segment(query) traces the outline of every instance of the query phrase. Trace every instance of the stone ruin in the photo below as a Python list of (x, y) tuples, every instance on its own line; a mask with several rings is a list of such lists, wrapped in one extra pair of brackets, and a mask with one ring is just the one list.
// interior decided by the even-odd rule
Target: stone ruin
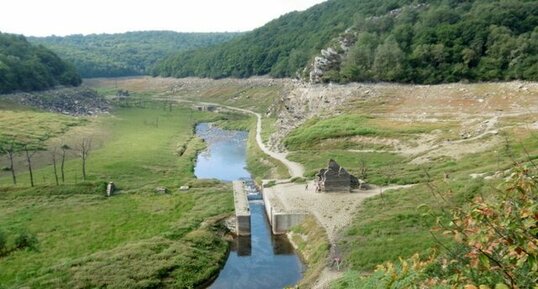
[(323, 168), (316, 174), (315, 179), (315, 184), (316, 192), (324, 192), (328, 193), (333, 192), (350, 192), (352, 188), (356, 188), (360, 185), (360, 181), (354, 176), (349, 173), (334, 160), (330, 158), (327, 168)]

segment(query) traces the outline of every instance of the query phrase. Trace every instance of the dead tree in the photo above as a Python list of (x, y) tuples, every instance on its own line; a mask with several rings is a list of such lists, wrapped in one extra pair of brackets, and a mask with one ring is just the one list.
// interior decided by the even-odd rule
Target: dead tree
[(65, 176), (64, 169), (65, 161), (68, 149), (69, 151), (70, 149), (70, 147), (66, 144), (64, 144), (60, 147), (62, 151), (61, 160), (61, 175), (62, 183), (65, 183)]
[(82, 173), (83, 179), (85, 182), (86, 178), (86, 162), (90, 152), (91, 148), (92, 139), (90, 138), (83, 138), (80, 144), (79, 145), (79, 150), (82, 161)]
[(56, 147), (54, 147), (54, 149), (50, 151), (52, 161), (53, 165), (53, 170), (55, 178), (55, 182), (58, 187), (59, 185), (59, 181), (57, 169), (57, 154), (58, 148)]
[(10, 172), (11, 170), (13, 184), (15, 185), (17, 184), (16, 173), (14, 167), (14, 159), (16, 151), (16, 146), (14, 141), (10, 141), (12, 142), (6, 147), (6, 152), (10, 161)]
[(27, 164), (29, 172), (30, 180), (31, 187), (34, 187), (34, 181), (33, 176), (32, 165), (31, 160), (34, 155), (37, 151), (37, 149), (31, 145), (29, 144), (23, 144), (23, 149), (25, 153)]

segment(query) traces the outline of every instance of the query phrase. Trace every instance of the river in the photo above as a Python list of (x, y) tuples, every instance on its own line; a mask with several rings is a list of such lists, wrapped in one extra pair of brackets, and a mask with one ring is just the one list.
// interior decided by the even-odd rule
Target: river
[[(245, 289), (249, 288), (264, 289), (279, 289), (296, 284), (302, 277), (303, 265), (290, 243), (284, 236), (276, 236), (272, 235), (266, 216), (263, 201), (255, 197), (249, 203), (251, 214), (251, 237), (239, 237), (233, 240), (228, 258), (217, 278), (208, 288), (215, 289)], [(255, 187), (250, 179), (250, 174), (246, 169), (246, 145), (248, 133), (243, 131), (233, 131), (220, 129), (207, 123), (197, 124), (196, 131), (197, 136), (203, 138), (208, 146), (206, 150), (198, 155), (195, 171), (196, 178), (212, 178), (224, 181), (230, 181), (241, 179), (247, 184), (247, 189), (254, 191)]]

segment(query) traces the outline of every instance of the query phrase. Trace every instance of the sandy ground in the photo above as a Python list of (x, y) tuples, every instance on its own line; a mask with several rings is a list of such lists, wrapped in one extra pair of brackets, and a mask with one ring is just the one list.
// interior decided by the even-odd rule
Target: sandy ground
[(285, 209), (289, 211), (307, 211), (316, 217), (319, 222), (325, 229), (331, 243), (335, 243), (339, 231), (346, 226), (350, 225), (359, 205), (367, 198), (377, 195), (389, 189), (397, 189), (409, 186), (374, 187), (369, 190), (355, 190), (351, 193), (319, 193), (315, 192), (313, 181), (310, 181), (307, 188), (305, 184), (285, 183), (278, 184), (269, 188), (264, 188), (264, 194), (267, 194), (269, 198), (277, 198)]

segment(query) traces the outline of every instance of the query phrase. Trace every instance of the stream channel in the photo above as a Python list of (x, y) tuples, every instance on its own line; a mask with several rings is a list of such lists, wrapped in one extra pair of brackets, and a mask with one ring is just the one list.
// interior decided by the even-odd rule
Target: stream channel
[(233, 240), (228, 258), (216, 279), (208, 288), (215, 289), (244, 289), (248, 288), (267, 289), (279, 289), (296, 284), (302, 277), (303, 266), (299, 258), (286, 237), (272, 235), (271, 230), (265, 212), (264, 205), (260, 192), (256, 190), (249, 173), (246, 169), (246, 143), (249, 132), (225, 130), (213, 126), (207, 123), (199, 123), (196, 128), (196, 135), (204, 139), (207, 145), (207, 149), (198, 155), (195, 170), (196, 177), (202, 179), (217, 179), (228, 182), (240, 179), (246, 183), (246, 188), (249, 193), (249, 203), (251, 214), (251, 237), (238, 237)]

